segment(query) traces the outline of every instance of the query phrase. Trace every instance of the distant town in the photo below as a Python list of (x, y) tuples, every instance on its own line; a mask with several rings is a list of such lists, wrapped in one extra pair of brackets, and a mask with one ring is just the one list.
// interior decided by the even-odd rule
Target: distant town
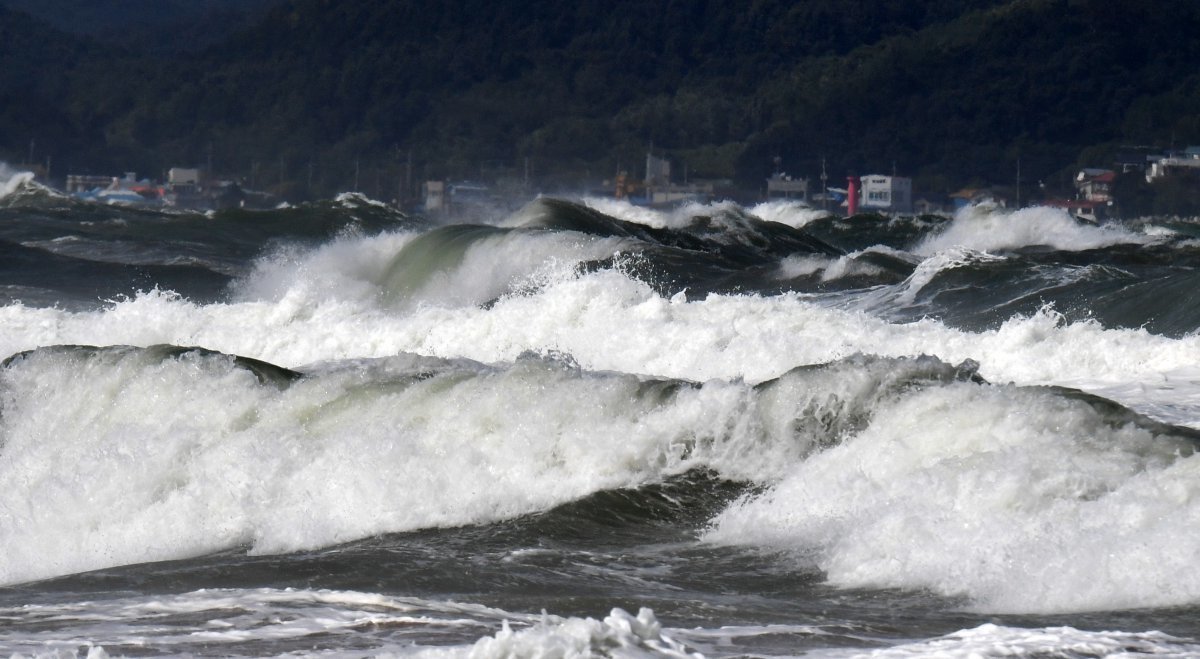
[[(728, 198), (746, 202), (787, 198), (836, 214), (872, 213), (886, 215), (950, 214), (968, 205), (988, 204), (1006, 209), (1035, 205), (1061, 208), (1079, 220), (1093, 223), (1115, 218), (1155, 214), (1200, 215), (1200, 145), (1177, 150), (1139, 147), (1119, 152), (1110, 166), (1080, 168), (1069, 185), (1048, 186), (1042, 181), (1021, 181), (1019, 166), (1010, 183), (978, 185), (940, 194), (917, 189), (912, 178), (894, 172), (833, 177), (825, 171), (813, 178), (794, 176), (783, 171), (777, 158), (775, 171), (758, 190), (740, 189), (729, 181), (674, 176), (671, 158), (648, 153), (642, 172), (623, 171), (580, 192), (594, 196), (612, 196), (638, 205), (657, 206)], [(268, 209), (292, 201), (264, 191), (255, 190), (243, 179), (211, 176), (201, 167), (171, 167), (161, 179), (142, 177), (131, 171), (120, 175), (68, 174), (60, 184), (66, 193), (80, 200), (117, 205), (204, 211), (235, 208)], [(510, 181), (427, 180), (416, 184), (409, 178), (390, 188), (398, 193), (385, 201), (406, 212), (433, 215), (520, 203), (539, 192), (527, 178), (514, 184)], [(37, 166), (22, 165), (44, 179), (46, 171)]]

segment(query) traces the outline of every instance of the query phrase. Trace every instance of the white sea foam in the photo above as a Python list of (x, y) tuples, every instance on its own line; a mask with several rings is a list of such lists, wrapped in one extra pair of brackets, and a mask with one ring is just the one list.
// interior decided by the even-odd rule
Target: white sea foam
[[(478, 258), (513, 262), (506, 285), (480, 284), (476, 296), (516, 289), (487, 307), (437, 303), (438, 293), (400, 311), (382, 299), (375, 282), (407, 237), (345, 238), (319, 249), (265, 261), (234, 302), (200, 305), (163, 292), (146, 293), (88, 313), (11, 305), (0, 308), (0, 355), (53, 344), (197, 345), (293, 367), (316, 364), (320, 376), (278, 392), (218, 360), (93, 368), (47, 352), (39, 364), (8, 368), (3, 377), (5, 488), (22, 493), (0, 503), (5, 582), (136, 561), (181, 557), (249, 543), (260, 552), (319, 546), (389, 530), (490, 520), (542, 509), (603, 488), (639, 484), (690, 466), (709, 465), (725, 474), (776, 485), (774, 499), (747, 505), (785, 535), (761, 540), (794, 549), (848, 545), (842, 562), (823, 563), (838, 583), (892, 583), (964, 594), (981, 606), (1005, 610), (1146, 605), (1200, 598), (1172, 558), (1150, 561), (1136, 552), (1136, 530), (1189, 549), (1186, 531), (1195, 527), (1193, 458), (1133, 471), (1128, 449), (1104, 452), (1083, 441), (1089, 432), (1117, 447), (1136, 440), (1055, 407), (1052, 399), (1005, 388), (933, 389), (874, 412), (881, 420), (827, 454), (875, 469), (881, 447), (890, 447), (909, 469), (882, 479), (875, 499), (847, 490), (845, 515), (873, 534), (855, 536), (845, 529), (817, 538), (788, 534), (807, 523), (790, 512), (805, 480), (850, 488), (824, 454), (802, 463), (803, 450), (781, 448), (788, 413), (748, 409), (749, 387), (800, 365), (826, 363), (858, 353), (892, 356), (935, 355), (950, 363), (976, 359), (982, 375), (995, 383), (1066, 384), (1099, 392), (1168, 421), (1200, 426), (1200, 337), (1167, 338), (1139, 330), (1110, 330), (1092, 322), (1065, 323), (1051, 311), (1009, 320), (994, 330), (965, 333), (932, 320), (892, 325), (867, 314), (830, 308), (798, 295), (665, 298), (616, 269), (580, 275), (565, 267), (538, 275), (548, 252), (533, 235), (515, 238)], [(1087, 466), (1080, 478), (1099, 478), (1112, 492), (1085, 502), (1056, 494), (1019, 503), (1016, 514), (980, 489), (978, 502), (949, 494), (992, 480), (1035, 493), (1039, 485), (1003, 459)], [(566, 378), (502, 366), (526, 351), (567, 353), (585, 369), (713, 381), (657, 412), (631, 404), (636, 382), (627, 376)], [(444, 380), (384, 393), (353, 360), (393, 357), (401, 353), (474, 359), (500, 368), (469, 367), (465, 385)], [(992, 506), (1013, 523), (983, 543), (957, 527), (935, 528), (955, 552), (914, 545), (903, 532), (942, 509), (986, 519)], [(1018, 550), (1060, 569), (1058, 594), (1016, 581), (1004, 563)], [(978, 448), (983, 417), (1007, 432), (1008, 448), (994, 455)], [(716, 430), (726, 442), (682, 460), (683, 446)], [(1127, 582), (1103, 577), (1120, 560), (1138, 567)], [(940, 414), (959, 421), (946, 438), (933, 431)], [(1070, 541), (1091, 553), (1067, 566)], [(1107, 537), (1090, 521), (1122, 519)], [(932, 453), (940, 442), (959, 449), (961, 458)], [(905, 559), (892, 564), (870, 560), (884, 550)], [(450, 447), (455, 459), (439, 459), (432, 446)], [(525, 261), (512, 243), (532, 241)], [(977, 573), (960, 567), (968, 557), (983, 567)], [(486, 496), (469, 483), (495, 483)], [(1056, 423), (1066, 439), (1047, 441)], [(859, 573), (842, 563), (853, 559), (865, 567)], [(511, 284), (541, 278), (535, 288)]]
[(585, 205), (620, 220), (641, 224), (654, 228), (681, 228), (689, 226), (696, 216), (722, 217), (730, 214), (739, 215), (744, 212), (740, 206), (730, 201), (700, 202), (686, 202), (674, 207), (662, 209), (635, 205), (626, 200), (594, 197), (589, 197), (582, 200)]
[(28, 184), (33, 181), (34, 176), (31, 172), (13, 169), (4, 163), (0, 162), (0, 200), (18, 191)]
[(352, 209), (363, 206), (372, 206), (378, 208), (391, 210), (392, 207), (381, 201), (375, 200), (360, 192), (343, 192), (336, 195), (334, 202), (345, 208)]
[(1145, 244), (1155, 240), (1146, 234), (1133, 232), (1115, 225), (1093, 226), (1077, 223), (1064, 210), (1045, 207), (1031, 207), (1012, 211), (974, 206), (968, 206), (956, 214), (953, 220), (944, 230), (921, 241), (914, 249), (915, 253), (927, 256), (953, 248), (965, 248), (980, 251), (1008, 250), (1033, 246), (1046, 246), (1061, 250), (1078, 251), (1099, 248), (1119, 244)]
[(586, 206), (618, 219), (660, 229), (668, 227), (671, 222), (671, 216), (666, 212), (643, 206), (633, 204), (626, 200), (606, 197), (586, 197), (580, 200)]
[[(184, 656), (199, 653), (227, 656), (295, 656), (295, 647), (306, 647), (305, 655), (336, 659), (358, 657), (441, 659), (486, 659), (494, 657), (586, 657), (622, 659), (675, 659), (729, 656), (722, 639), (745, 639), (760, 635), (822, 636), (828, 633), (819, 626), (797, 625), (679, 629), (664, 628), (650, 609), (642, 608), (635, 616), (618, 607), (600, 619), (511, 612), (475, 604), (349, 591), (263, 588), (259, 589), (207, 589), (162, 596), (131, 596), (82, 602), (56, 602), (0, 610), (9, 624), (0, 629), (0, 652), (6, 656), (46, 658), (77, 657), (82, 650), (91, 659), (151, 652), (160, 656)], [(1200, 654), (1200, 642), (1159, 632), (1089, 631), (1066, 627), (1023, 628), (987, 624), (929, 639), (917, 640), (879, 649), (835, 648), (808, 650), (805, 655), (822, 659), (995, 658), (1019, 656), (1115, 657), (1133, 655), (1182, 659)], [(432, 634), (442, 639), (436, 647), (425, 644)], [(338, 638), (354, 638), (343, 648)]]
[[(374, 656), (387, 656), (392, 653), (414, 654), (414, 642), (436, 633), (465, 640), (485, 636), (506, 621), (526, 626), (538, 623), (541, 617), (513, 613), (469, 603), (448, 602), (347, 591), (260, 588), (256, 589), (208, 589), (162, 596), (135, 596), (79, 602), (60, 602), (0, 609), (0, 615), (9, 623), (0, 629), (0, 654), (7, 656), (50, 657), (76, 657), (79, 648), (87, 648), (89, 658), (147, 653), (147, 647), (158, 656), (188, 656), (199, 651), (227, 656), (289, 656), (282, 649), (309, 639), (311, 648), (340, 636), (368, 637), (376, 630), (385, 630), (375, 641)], [(313, 653), (325, 657), (361, 657), (363, 650), (353, 651), (326, 650)]]
[(814, 652), (810, 656), (826, 659), (903, 659), (936, 657), (942, 659), (982, 659), (1020, 657), (1122, 657), (1150, 655), (1167, 659), (1186, 659), (1200, 654), (1200, 643), (1158, 632), (1087, 631), (1066, 627), (1028, 629), (986, 624), (973, 629), (963, 630), (934, 639), (914, 642), (868, 652), (857, 650), (830, 650)]
[(0, 373), (4, 414), (0, 423), (0, 490), (8, 493), (0, 506), (0, 583), (12, 583), (115, 565), (182, 558), (248, 545), (256, 552), (274, 553), (326, 546), (381, 533), (496, 521), (547, 509), (601, 490), (637, 486), (697, 467), (710, 467), (736, 480), (781, 474), (778, 467), (795, 461), (806, 448), (776, 416), (791, 418), (808, 399), (756, 401), (750, 386), (716, 380), (701, 387), (683, 387), (665, 399), (646, 393), (637, 377), (616, 374), (591, 375), (534, 360), (500, 369), (408, 357), (328, 365), (281, 391), (222, 356), (189, 355), (164, 359), (156, 352), (121, 349), (97, 353), (74, 350), (43, 351), (20, 358)]
[[(207, 589), (168, 595), (130, 596), (81, 602), (59, 602), (0, 609), (8, 624), (0, 630), (0, 650), (5, 656), (51, 658), (86, 656), (93, 659), (151, 652), (161, 656), (186, 656), (197, 652), (227, 656), (295, 656), (295, 647), (306, 647), (306, 655), (336, 659), (358, 657), (442, 659), (487, 659), (493, 657), (586, 657), (622, 659), (674, 659), (728, 656), (723, 640), (752, 638), (761, 635), (810, 637), (828, 634), (822, 627), (807, 625), (665, 629), (650, 609), (642, 608), (635, 616), (618, 607), (601, 619), (512, 612), (470, 603), (389, 596), (353, 591), (261, 588), (257, 589)], [(1160, 632), (1088, 631), (1067, 627), (1023, 628), (986, 624), (941, 636), (878, 649), (840, 648), (809, 650), (804, 655), (826, 659), (903, 659), (915, 657), (981, 658), (1023, 656), (1117, 657), (1132, 654), (1180, 659), (1200, 654), (1200, 643)], [(435, 647), (425, 643), (432, 634), (442, 639)], [(343, 647), (340, 638), (355, 639)]]
[[(0, 653), (20, 657), (75, 657), (82, 647), (90, 659), (151, 651), (160, 656), (189, 656), (197, 651), (224, 656), (295, 656), (295, 646), (311, 648), (305, 655), (332, 658), (387, 657), (488, 659), (494, 657), (586, 657), (622, 659), (688, 659), (700, 657), (661, 626), (652, 611), (643, 607), (636, 616), (617, 608), (601, 619), (517, 613), (469, 603), (450, 602), (349, 591), (262, 588), (258, 589), (208, 589), (163, 596), (135, 596), (95, 601), (54, 603), (0, 610), (15, 630), (0, 629)], [(461, 639), (458, 644), (425, 645), (432, 634), (445, 639)], [(336, 638), (354, 636), (355, 642), (343, 648)], [(70, 637), (62, 632), (63, 625), (71, 627)]]
[(255, 301), (278, 302), (289, 296), (301, 296), (315, 303), (338, 300), (365, 304), (381, 296), (382, 281), (396, 254), (414, 238), (414, 234), (398, 233), (364, 238), (357, 236), (342, 236), (309, 251), (292, 246), (282, 247), (256, 262), (253, 275), (235, 284), (233, 299), (244, 302)]
[(782, 279), (790, 279), (809, 276), (826, 272), (835, 260), (825, 256), (809, 254), (802, 255), (794, 255), (787, 257), (780, 262), (777, 278)]
[(813, 221), (827, 217), (831, 215), (828, 211), (814, 208), (805, 203), (793, 200), (774, 200), (760, 203), (750, 208), (750, 213), (765, 220), (779, 223), (798, 228), (802, 228)]
[(918, 294), (926, 286), (939, 274), (946, 271), (976, 263), (1002, 261), (1003, 257), (956, 247), (952, 247), (943, 251), (938, 252), (921, 262), (901, 286), (901, 289), (895, 300), (902, 304), (913, 304)]
[[(820, 539), (845, 550), (840, 560), (876, 570), (859, 573), (834, 561), (822, 564), (839, 583), (886, 583), (943, 589), (996, 609), (1134, 606), (1200, 597), (1178, 564), (1156, 555), (1171, 545), (1187, 552), (1195, 523), (1195, 458), (1135, 470), (1138, 450), (1153, 454), (1135, 432), (1110, 430), (1076, 406), (1061, 408), (1053, 397), (1001, 387), (936, 388), (877, 410), (870, 403), (858, 412), (836, 406), (884, 374), (853, 368), (780, 394), (781, 409), (736, 380), (761, 381), (792, 365), (821, 363), (857, 352), (977, 357), (991, 380), (1059, 381), (1080, 375), (1137, 405), (1171, 400), (1178, 421), (1197, 423), (1198, 378), (1178, 370), (1196, 360), (1197, 341), (1168, 339), (1133, 330), (1104, 330), (1089, 322), (1063, 326), (1051, 313), (1014, 321), (983, 335), (954, 331), (933, 322), (894, 325), (790, 298), (712, 297), (696, 302), (666, 301), (610, 271), (555, 283), (536, 295), (503, 299), (492, 310), (424, 308), (405, 318), (344, 304), (254, 303), (200, 307), (159, 294), (119, 303), (108, 311), (76, 314), (11, 306), (0, 310), (6, 343), (23, 334), (53, 343), (197, 343), (284, 364), (394, 354), (408, 344), (427, 354), (474, 355), (501, 363), (526, 350), (563, 349), (588, 368), (719, 378), (660, 409), (637, 405), (630, 376), (575, 377), (531, 366), (477, 370), (390, 392), (372, 372), (404, 365), (405, 360), (322, 366), (318, 376), (279, 393), (220, 361), (90, 367), (49, 352), (36, 364), (10, 367), (5, 374), (5, 487), (23, 494), (7, 501), (6, 582), (120, 563), (187, 556), (247, 543), (264, 552), (318, 546), (384, 531), (491, 520), (539, 510), (603, 488), (640, 484), (692, 466), (708, 466), (729, 477), (778, 484), (779, 497), (751, 507), (785, 535), (755, 540), (792, 549), (825, 545), (789, 531), (805, 509), (789, 496), (791, 483), (811, 483), (825, 503), (840, 501), (849, 527)], [(877, 419), (860, 435), (805, 462), (793, 418), (859, 418), (864, 410)], [(995, 483), (1033, 496), (1061, 465), (1067, 478), (1098, 478), (1113, 494), (1091, 501), (1052, 493), (1008, 506), (988, 494)], [(1021, 553), (1063, 569), (1037, 583), (1062, 586), (1057, 595), (1013, 579), (1005, 561)], [(952, 524), (958, 518), (1010, 521), (985, 542)], [(858, 466), (907, 468), (860, 481), (879, 490), (868, 498), (855, 491)], [(942, 541), (915, 545), (921, 519), (947, 524)], [(1097, 579), (1117, 564), (1138, 566), (1125, 583)], [(1138, 562), (1139, 533), (1171, 544), (1149, 546), (1155, 560)], [(977, 572), (954, 567), (969, 558), (988, 568)], [(63, 537), (88, 538), (72, 547), (46, 540)], [(904, 560), (871, 562), (871, 550)], [(1088, 521), (1117, 519), (1107, 533)], [(1059, 535), (1038, 536), (1042, 528), (1064, 528)], [(1090, 560), (1069, 560), (1076, 545)], [(716, 432), (722, 441), (695, 445)]]
[[(1137, 329), (1105, 329), (1093, 322), (1065, 323), (1051, 311), (1010, 319), (996, 329), (976, 333), (952, 329), (932, 320), (893, 325), (864, 313), (827, 308), (796, 295), (770, 297), (713, 295), (700, 299), (662, 299), (647, 286), (610, 270), (579, 276), (559, 271), (532, 294), (502, 297), (491, 307), (421, 305), (399, 315), (378, 300), (378, 292), (370, 283), (392, 248), (358, 251), (333, 245), (320, 251), (328, 256), (263, 266), (244, 301), (202, 306), (156, 291), (118, 302), (100, 311), (77, 313), (12, 305), (0, 309), (0, 355), (52, 344), (198, 345), (291, 367), (326, 360), (389, 356), (402, 352), (494, 362), (510, 361), (525, 351), (557, 350), (571, 355), (585, 368), (693, 379), (740, 378), (755, 382), (775, 377), (795, 365), (825, 363), (857, 353), (897, 356), (931, 354), (953, 363), (975, 358), (988, 380), (1026, 384), (1054, 383), (1120, 392), (1120, 401), (1140, 407), (1171, 404), (1173, 421), (1200, 425), (1200, 404), (1195, 365), (1200, 363), (1200, 337), (1172, 339)], [(497, 290), (484, 288), (480, 299)]]
[(909, 260), (913, 257), (886, 246), (874, 246), (872, 247), (835, 258), (812, 254), (795, 255), (787, 257), (780, 262), (777, 278), (784, 279), (814, 275), (819, 273), (821, 281), (828, 282), (848, 277), (863, 276), (876, 276), (882, 274), (884, 270), (863, 258), (873, 253)]
[(421, 259), (427, 255), (407, 253), (404, 248), (418, 236), (411, 234), (382, 234), (374, 237), (344, 236), (310, 251), (286, 247), (257, 262), (253, 274), (235, 286), (234, 300), (278, 302), (297, 295), (311, 301), (409, 307), (418, 305), (453, 306), (481, 305), (506, 294), (537, 287), (547, 281), (568, 277), (580, 261), (610, 258), (625, 246), (625, 240), (559, 232), (498, 231), (474, 241), (460, 258), (447, 257), (429, 266), (423, 280), (402, 288), (389, 279), (389, 272), (398, 266), (398, 259)]
[(507, 625), (493, 637), (479, 640), (466, 654), (455, 650), (422, 652), (421, 657), (468, 657), (472, 659), (504, 659), (512, 657), (538, 657), (640, 659), (666, 658), (675, 659), (704, 659), (701, 655), (692, 652), (683, 644), (666, 635), (651, 610), (642, 608), (636, 616), (617, 608), (602, 620), (590, 618), (563, 618), (547, 616), (535, 626), (515, 632)]
[(1200, 600), (1200, 576), (1190, 566), (1200, 551), (1200, 540), (1192, 531), (1200, 521), (1200, 459), (1189, 442), (1154, 435), (1130, 425), (1114, 427), (1088, 404), (1037, 390), (962, 384), (900, 397), (877, 408), (869, 426), (837, 446), (795, 464), (791, 473), (766, 493), (746, 499), (720, 514), (707, 537), (710, 541), (770, 547), (792, 552), (802, 564), (818, 566), (835, 585), (927, 589), (952, 597), (964, 597), (976, 607), (990, 611), (1041, 612), (1119, 609), (1189, 604)]
[[(681, 228), (689, 226), (697, 216), (712, 217), (718, 222), (726, 221), (730, 218), (741, 218), (747, 213), (754, 218), (783, 224), (796, 228), (801, 228), (813, 220), (828, 216), (827, 212), (815, 209), (800, 202), (788, 200), (779, 200), (761, 203), (747, 210), (735, 203), (727, 200), (708, 202), (687, 202), (668, 209), (659, 209), (635, 205), (626, 200), (597, 197), (588, 197), (580, 200), (587, 206), (618, 219), (655, 228)], [(727, 224), (731, 235), (736, 235), (743, 224), (735, 222)]]

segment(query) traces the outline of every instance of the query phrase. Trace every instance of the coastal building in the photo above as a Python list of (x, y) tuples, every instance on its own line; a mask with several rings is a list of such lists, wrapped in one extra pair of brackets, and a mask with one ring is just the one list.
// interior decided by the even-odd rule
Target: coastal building
[(1074, 180), (1076, 190), (1075, 199), (1044, 199), (1040, 205), (1064, 210), (1077, 220), (1094, 224), (1104, 221), (1111, 215), (1115, 203), (1113, 193), (1113, 188), (1117, 175), (1115, 170), (1092, 168), (1084, 168), (1077, 173)]
[(1114, 169), (1122, 174), (1134, 173), (1145, 174), (1151, 163), (1162, 157), (1161, 150), (1150, 146), (1130, 146), (1121, 148), (1117, 153), (1114, 159)]
[(1112, 207), (1112, 202), (1104, 202), (1080, 200), (1047, 199), (1040, 205), (1064, 210), (1077, 220), (1090, 223), (1097, 224), (1107, 218)]
[(423, 186), (423, 212), (432, 213), (478, 214), (496, 206), (497, 198), (494, 191), (489, 185), (472, 181), (427, 180)]
[(71, 174), (67, 176), (66, 183), (66, 192), (70, 194), (83, 193), (87, 193), (95, 190), (99, 190), (109, 186), (114, 179), (110, 176), (86, 175)]
[(861, 177), (861, 185), (859, 209), (866, 212), (899, 213), (911, 213), (913, 209), (912, 184), (911, 178), (894, 176), (870, 175)]
[(914, 201), (913, 208), (914, 215), (934, 215), (944, 213), (947, 208), (946, 204), (925, 198), (921, 198)]
[(1093, 202), (1107, 203), (1112, 201), (1112, 188), (1116, 178), (1115, 170), (1086, 168), (1079, 171), (1075, 179), (1075, 184), (1078, 199)]
[(644, 180), (644, 185), (646, 189), (661, 188), (669, 185), (671, 177), (671, 166), (670, 161), (664, 158), (660, 158), (648, 153), (646, 159), (646, 174)]
[(984, 188), (964, 188), (949, 195), (953, 211), (957, 211), (968, 206), (979, 206), (983, 205), (1004, 208), (1008, 207), (1008, 196), (994, 187)]
[(1183, 151), (1163, 156), (1152, 161), (1146, 172), (1146, 181), (1151, 183), (1160, 178), (1179, 176), (1193, 178), (1200, 178), (1200, 146), (1191, 146)]
[(652, 205), (658, 205), (671, 204), (683, 201), (703, 201), (713, 198), (715, 187), (712, 182), (696, 182), (687, 184), (670, 184), (664, 187), (648, 190), (648, 202)]
[(168, 184), (172, 186), (198, 186), (200, 183), (200, 170), (197, 168), (189, 168), (173, 167), (168, 170)]
[(646, 203), (653, 205), (666, 205), (684, 201), (699, 201), (709, 199), (714, 195), (715, 185), (710, 181), (699, 181), (691, 183), (676, 184), (671, 181), (671, 162), (648, 153), (646, 161), (646, 173), (643, 185)]
[(445, 192), (445, 182), (438, 180), (425, 181), (423, 188), (424, 206), (424, 211), (432, 213), (437, 213), (445, 211), (447, 207)]
[(139, 179), (134, 172), (127, 172), (123, 177), (82, 175), (68, 175), (66, 182), (67, 192), (77, 199), (111, 205), (132, 206), (157, 206), (162, 204), (162, 188), (148, 179)]
[(767, 179), (767, 199), (797, 199), (805, 202), (809, 200), (808, 179), (795, 179), (789, 175), (779, 172)]

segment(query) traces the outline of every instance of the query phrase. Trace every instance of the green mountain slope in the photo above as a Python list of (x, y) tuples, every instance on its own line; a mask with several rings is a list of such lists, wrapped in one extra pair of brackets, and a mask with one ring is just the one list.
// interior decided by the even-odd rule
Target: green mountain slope
[[(461, 0), (432, 4), (403, 0), (293, 0), (270, 10), (258, 24), (200, 53), (157, 57), (112, 54), (23, 22), (42, 48), (88, 48), (120, 74), (105, 76), (96, 67), (36, 56), (0, 41), (0, 53), (19, 72), (0, 78), (8, 115), (22, 115), (26, 101), (46, 109), (45, 118), (3, 125), (0, 155), (21, 154), (32, 136), (60, 122), (74, 138), (64, 141), (58, 161), (154, 172), (174, 164), (211, 164), (218, 173), (240, 175), (295, 195), (319, 194), (353, 185), (392, 191), (398, 177), (524, 175), (572, 186), (611, 175), (621, 167), (635, 170), (650, 146), (696, 176), (729, 177), (756, 188), (778, 157), (791, 173), (816, 176), (823, 158), (833, 179), (848, 172), (889, 171), (917, 174), (922, 185), (948, 189), (974, 179), (1006, 180), (1020, 161), (1027, 181), (1049, 177), (1120, 143), (1199, 143), (1200, 4), (1187, 1), (1014, 0), (889, 3), (866, 0), (732, 3), (631, 0), (503, 3)], [(31, 67), (51, 67), (56, 81), (26, 100), (11, 76), (28, 75)]]
[(103, 42), (149, 52), (173, 52), (197, 49), (213, 44), (258, 18), (265, 8), (283, 0), (0, 0), (0, 5), (28, 14), (64, 32), (92, 37)]

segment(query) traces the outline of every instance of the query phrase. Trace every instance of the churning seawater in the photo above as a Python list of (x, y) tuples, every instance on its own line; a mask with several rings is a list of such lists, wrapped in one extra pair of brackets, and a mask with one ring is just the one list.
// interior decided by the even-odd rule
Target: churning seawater
[(10, 173), (0, 191), (0, 656), (828, 657), (1197, 655), (1200, 651), (1200, 337), (1200, 222), (1164, 217), (1087, 227), (1051, 209), (968, 209), (951, 218), (836, 217), (793, 203), (692, 205), (655, 211), (612, 200), (538, 198), (483, 225), (411, 218), (358, 195), (278, 210), (180, 213), (80, 203)]

